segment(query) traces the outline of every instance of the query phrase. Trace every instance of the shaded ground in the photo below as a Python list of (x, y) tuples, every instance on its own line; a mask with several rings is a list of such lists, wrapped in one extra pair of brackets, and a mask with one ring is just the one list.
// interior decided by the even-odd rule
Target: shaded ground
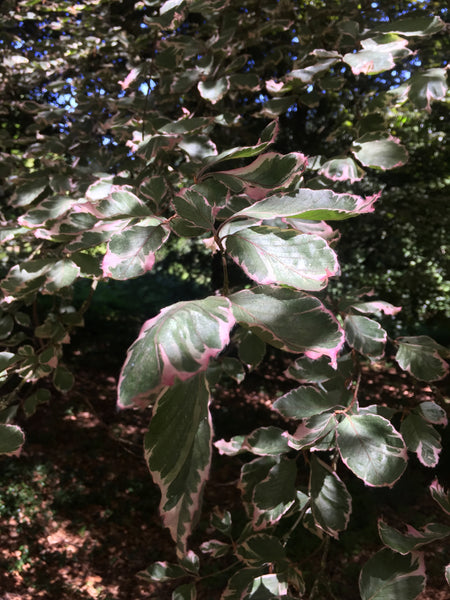
[[(87, 600), (93, 598), (109, 600), (171, 599), (171, 587), (165, 584), (150, 585), (138, 579), (135, 575), (156, 560), (175, 560), (169, 534), (161, 526), (157, 511), (159, 492), (152, 483), (142, 456), (142, 437), (150, 414), (131, 411), (115, 412), (115, 379), (108, 374), (86, 371), (78, 377), (76, 387), (65, 397), (55, 395), (50, 406), (44, 406), (25, 423), (27, 442), (20, 458), (1, 458), (0, 465), (2, 475), (0, 491), (0, 600)], [(325, 577), (331, 584), (330, 589), (320, 588), (316, 599), (354, 600), (358, 599), (357, 578), (361, 566), (381, 545), (376, 533), (376, 518), (380, 515), (394, 523), (399, 515), (407, 522), (410, 515), (419, 513), (428, 520), (443, 520), (426, 490), (434, 474), (419, 466), (416, 460), (415, 467), (391, 490), (368, 490), (358, 482), (353, 482), (351, 492), (354, 499), (354, 508), (350, 527), (337, 544), (331, 543)], [(213, 410), (213, 417), (219, 438), (249, 432), (256, 426), (280, 422), (269, 407), (277, 389), (288, 389), (290, 383), (275, 374), (268, 365), (263, 373), (250, 378), (235, 390), (220, 388)], [(212, 478), (206, 489), (204, 515), (193, 541), (194, 545), (207, 538), (208, 514), (214, 506), (237, 509), (239, 515), (239, 496), (231, 482), (238, 480), (241, 459), (214, 456)], [(393, 370), (382, 380), (376, 370), (365, 372), (361, 389), (367, 403), (409, 398), (413, 403), (432, 397), (430, 388), (422, 385), (412, 389), (410, 380)], [(420, 600), (447, 600), (450, 596), (442, 575), (442, 566), (450, 560), (444, 541), (427, 547), (428, 586)], [(306, 577), (312, 580), (318, 568), (317, 540), (302, 529), (292, 541), (292, 549), (304, 558), (299, 561)], [(225, 572), (222, 577), (205, 579), (199, 586), (201, 600), (216, 600), (229, 574)], [(443, 450), (440, 478), (443, 484), (449, 486), (449, 444)]]

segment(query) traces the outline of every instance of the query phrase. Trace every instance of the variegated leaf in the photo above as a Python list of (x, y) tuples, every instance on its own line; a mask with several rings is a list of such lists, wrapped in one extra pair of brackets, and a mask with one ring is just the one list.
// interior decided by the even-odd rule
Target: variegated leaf
[(25, 437), (21, 428), (15, 425), (0, 423), (0, 454), (17, 455), (19, 454), (25, 441)]
[(378, 522), (378, 532), (383, 543), (394, 551), (404, 555), (414, 550), (416, 550), (423, 545), (446, 537), (450, 535), (450, 527), (439, 523), (429, 523), (418, 530), (407, 524), (407, 531), (403, 533), (388, 525), (380, 519)]
[(435, 467), (439, 461), (439, 455), (442, 449), (441, 440), (441, 436), (430, 423), (423, 419), (421, 415), (414, 413), (410, 413), (401, 423), (400, 431), (409, 450), (416, 453), (417, 457), (422, 464), (427, 467)]
[(256, 530), (272, 525), (280, 520), (282, 516), (288, 512), (294, 505), (296, 500), (296, 493), (295, 484), (297, 473), (296, 461), (282, 456), (279, 461), (271, 467), (266, 477), (255, 485), (253, 493), (253, 528)]
[(178, 556), (185, 556), (187, 549), (187, 540), (195, 524), (199, 514), (203, 489), (209, 471), (211, 452), (212, 426), (209, 411), (210, 394), (204, 374), (198, 374), (188, 381), (177, 383), (160, 396), (155, 405), (152, 418), (144, 442), (145, 456), (149, 469), (156, 484), (160, 487), (161, 493), (160, 509), (165, 526), (169, 528), (172, 537), (176, 543)]
[(387, 338), (387, 334), (380, 324), (375, 321), (364, 316), (356, 315), (349, 315), (345, 318), (344, 327), (346, 335), (346, 340), (349, 346), (360, 352), (363, 355), (373, 359), (382, 357), (384, 353), (385, 345)]
[(314, 445), (324, 438), (335, 435), (335, 421), (333, 413), (323, 413), (304, 420), (298, 427), (293, 435), (286, 435), (289, 446), (297, 450), (309, 447), (314, 451)]
[(331, 190), (318, 190), (302, 188), (293, 196), (272, 196), (255, 203), (237, 213), (236, 217), (245, 217), (267, 220), (281, 217), (285, 218), (309, 220), (342, 220), (366, 213), (374, 212), (374, 203), (379, 199), (380, 193), (366, 198), (351, 194), (342, 194), (336, 193)]
[(344, 398), (341, 391), (333, 390), (329, 392), (318, 389), (312, 386), (302, 386), (289, 392), (275, 401), (272, 408), (287, 418), (305, 419), (331, 410), (344, 409), (347, 403), (350, 398)]
[(402, 438), (389, 421), (378, 415), (371, 414), (355, 415), (346, 414), (337, 427), (337, 445), (344, 464), (369, 486), (392, 486), (402, 476), (407, 464), (407, 452)]
[(425, 568), (423, 555), (416, 552), (403, 556), (393, 552), (389, 549), (384, 548), (372, 557), (364, 566), (360, 574), (359, 587), (362, 600), (414, 600), (423, 591), (426, 581)]
[(450, 515), (450, 493), (445, 490), (439, 483), (437, 479), (432, 482), (429, 489), (432, 497), (439, 505), (446, 514)]
[(349, 521), (352, 507), (352, 499), (345, 485), (333, 470), (325, 463), (313, 455), (311, 458), (311, 464), (309, 488), (311, 503), (312, 514), (317, 525), (327, 534), (337, 539), (339, 532), (346, 529)]
[(448, 356), (448, 351), (443, 347), (427, 336), (417, 336), (415, 337), (402, 337), (397, 339), (398, 347), (397, 353), (395, 358), (400, 367), (410, 373), (418, 379), (428, 381), (438, 380), (444, 378), (448, 372), (448, 364), (441, 356)]
[(142, 328), (139, 336), (130, 348), (120, 376), (118, 402), (120, 407), (130, 406), (134, 403), (145, 404), (165, 386), (173, 385), (177, 380), (184, 381), (198, 373), (206, 370), (210, 360), (219, 354), (229, 341), (230, 331), (235, 322), (229, 299), (212, 296), (201, 300), (177, 303), (164, 309), (155, 317), (146, 322)]
[(342, 347), (344, 335), (342, 330), (332, 313), (326, 309), (318, 299), (298, 291), (282, 288), (261, 286), (230, 295), (233, 313), (237, 321), (248, 327), (265, 342), (284, 350), (295, 353), (304, 353), (308, 356), (315, 358), (325, 355), (330, 358), (332, 365), (336, 366), (338, 353)]
[(353, 144), (352, 152), (357, 159), (365, 166), (373, 168), (378, 168), (382, 170), (387, 170), (404, 165), (408, 159), (408, 154), (404, 146), (402, 146), (397, 138), (390, 137), (385, 139), (380, 139), (376, 134), (368, 134), (356, 140)]

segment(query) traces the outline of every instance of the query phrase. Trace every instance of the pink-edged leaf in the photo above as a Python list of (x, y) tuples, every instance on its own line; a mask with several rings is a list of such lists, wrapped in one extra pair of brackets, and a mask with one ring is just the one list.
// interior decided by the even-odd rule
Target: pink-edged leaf
[(367, 134), (353, 142), (352, 152), (357, 159), (365, 166), (372, 168), (377, 168), (383, 170), (387, 170), (402, 166), (408, 161), (408, 154), (405, 148), (401, 145), (399, 140), (391, 136), (385, 139), (379, 138), (377, 134)]
[(287, 452), (289, 452), (290, 448), (287, 443), (283, 430), (277, 427), (270, 426), (268, 427), (262, 427), (255, 430), (250, 434), (246, 436), (242, 435), (233, 436), (227, 443), (225, 440), (219, 440), (214, 443), (220, 454), (225, 454), (230, 456), (245, 452), (250, 452), (256, 455), (265, 456), (278, 455)]
[(292, 219), (286, 218), (282, 220), (290, 227), (302, 233), (316, 235), (326, 240), (330, 243), (339, 240), (340, 234), (324, 221), (315, 221), (299, 219)]
[(448, 564), (445, 568), (444, 573), (447, 584), (450, 586), (450, 564)]
[(334, 415), (330, 413), (323, 413), (304, 420), (298, 427), (293, 435), (285, 434), (287, 438), (289, 446), (297, 450), (309, 447), (312, 450), (314, 450), (314, 445), (322, 440), (322, 439), (334, 434), (336, 424), (335, 422)]
[(281, 188), (285, 188), (292, 184), (294, 181), (299, 179), (307, 164), (307, 159), (302, 153), (292, 153), (284, 155), (278, 153), (270, 152), (261, 155), (248, 166), (226, 171), (216, 171), (207, 175), (212, 175), (236, 191), (243, 191), (253, 200), (259, 200), (267, 195), (269, 191)]
[(227, 236), (225, 243), (227, 251), (233, 259), (245, 272), (252, 279), (258, 283), (265, 285), (278, 284), (311, 291), (318, 291), (327, 286), (329, 276), (337, 274), (339, 267), (336, 255), (324, 239), (313, 235), (302, 234), (294, 230), (290, 230), (265, 227), (251, 227)]
[(432, 339), (427, 336), (418, 336), (414, 337), (402, 337), (397, 339), (398, 347), (397, 353), (395, 358), (400, 367), (410, 373), (418, 379), (426, 381), (432, 381), (444, 378), (448, 372), (448, 363), (441, 357), (449, 355), (447, 349), (440, 345)]
[(445, 491), (445, 489), (439, 483), (436, 478), (429, 487), (432, 498), (437, 502), (444, 512), (450, 515), (450, 493)]
[(216, 80), (211, 80), (200, 81), (197, 86), (200, 94), (202, 98), (214, 104), (221, 100), (228, 91), (230, 87), (230, 82), (228, 77), (222, 77)]
[(365, 175), (365, 171), (350, 157), (344, 157), (340, 158), (334, 158), (329, 160), (324, 163), (319, 172), (319, 174), (324, 176), (333, 181), (348, 181), (351, 183), (361, 180)]
[(350, 310), (357, 313), (368, 314), (373, 314), (380, 317), (383, 314), (392, 316), (396, 314), (401, 311), (401, 307), (397, 307), (387, 302), (383, 301), (370, 301), (364, 302), (356, 301), (354, 302), (349, 302), (346, 307), (346, 310)]
[(302, 386), (289, 392), (278, 399), (273, 405), (273, 409), (288, 418), (304, 419), (332, 410), (339, 409), (341, 410), (345, 408), (346, 404), (341, 392), (337, 390), (327, 391), (318, 389), (312, 386)]
[(286, 572), (283, 568), (281, 573), (268, 573), (255, 578), (250, 585), (249, 585), (241, 598), (249, 600), (271, 600), (275, 598), (281, 600), (285, 598), (289, 600), (291, 597), (288, 590), (289, 584)]
[(14, 455), (18, 456), (25, 441), (25, 436), (21, 428), (15, 425), (0, 423), (0, 454)]
[(231, 545), (227, 543), (217, 540), (213, 539), (202, 543), (200, 546), (200, 550), (205, 554), (209, 554), (215, 558), (224, 556), (229, 553), (231, 549)]
[(291, 352), (312, 355), (316, 358), (324, 355), (329, 357), (332, 365), (337, 365), (337, 356), (344, 343), (344, 334), (334, 315), (316, 298), (295, 290), (273, 287), (258, 287), (248, 290), (243, 290), (230, 296), (233, 313), (237, 321), (249, 328), (264, 341), (278, 348)]
[(384, 548), (369, 559), (362, 569), (359, 580), (359, 587), (362, 600), (414, 600), (424, 590), (426, 581), (424, 558), (422, 553), (415, 552), (403, 556), (388, 549)]
[[(90, 194), (92, 201), (78, 204), (76, 208), (78, 212), (86, 212), (100, 219), (139, 218), (150, 217), (150, 210), (142, 200), (141, 200), (126, 187), (122, 186), (111, 185), (109, 181), (99, 180), (99, 182), (90, 187), (86, 195)], [(108, 192), (106, 198), (102, 195)]]
[(424, 36), (432, 35), (440, 31), (445, 27), (445, 23), (437, 16), (415, 16), (411, 17), (405, 17), (393, 20), (386, 23), (380, 23), (376, 25), (375, 30), (381, 32), (399, 34), (406, 37), (413, 36), (423, 37)]
[(270, 468), (265, 478), (260, 481), (254, 486), (253, 495), (253, 528), (256, 530), (265, 528), (278, 522), (293, 506), (296, 500), (296, 491), (295, 486), (297, 471), (295, 460), (285, 457), (281, 457), (279, 461)]
[(103, 259), (102, 266), (104, 277), (111, 277), (118, 280), (126, 280), (140, 276), (152, 269), (155, 261), (155, 253), (165, 242), (169, 238), (170, 231), (158, 222), (154, 226), (152, 217), (150, 226), (145, 219), (139, 224), (132, 226), (117, 234), (113, 235), (108, 245), (108, 249)]
[(431, 103), (434, 101), (444, 100), (448, 91), (447, 76), (447, 71), (443, 68), (433, 68), (421, 73), (414, 73), (408, 82), (408, 96), (418, 109), (424, 109), (428, 112), (431, 112)]
[(261, 200), (238, 212), (235, 217), (246, 217), (264, 220), (278, 218), (297, 218), (305, 220), (342, 220), (361, 214), (374, 212), (374, 203), (379, 199), (380, 193), (365, 198), (351, 194), (336, 193), (329, 189), (317, 190), (302, 188), (297, 191), (295, 196), (274, 196)]
[(403, 439), (388, 420), (378, 415), (370, 414), (354, 415), (346, 414), (337, 427), (337, 445), (344, 464), (358, 477), (370, 486), (393, 486), (403, 473), (407, 464), (407, 452)]
[(42, 227), (45, 223), (59, 218), (68, 212), (77, 201), (77, 200), (63, 196), (57, 196), (55, 197), (47, 198), (38, 205), (30, 210), (24, 215), (20, 216), (17, 221), (21, 225), (28, 228)]
[(233, 574), (229, 579), (226, 587), (219, 600), (242, 600), (248, 597), (246, 591), (253, 581), (264, 573), (264, 570), (260, 568), (244, 568)]
[(207, 231), (212, 230), (214, 221), (212, 207), (204, 196), (195, 190), (191, 189), (185, 189), (177, 196), (172, 201), (177, 214), (183, 219), (196, 226)]
[(395, 65), (396, 60), (406, 57), (412, 53), (408, 48), (408, 41), (398, 35), (392, 34), (388, 34), (365, 39), (361, 41), (362, 50), (355, 53), (348, 53), (344, 55), (343, 61), (349, 65), (355, 75), (363, 73), (372, 75), (392, 69)]
[(279, 538), (274, 536), (263, 533), (257, 533), (250, 536), (238, 545), (236, 549), (236, 556), (250, 567), (262, 567), (267, 563), (277, 564), (284, 567), (287, 566), (287, 560), (285, 550)]
[(173, 385), (177, 380), (184, 381), (198, 373), (207, 370), (210, 359), (216, 357), (229, 341), (230, 331), (235, 322), (229, 299), (212, 296), (201, 300), (181, 302), (165, 308), (155, 317), (144, 324), (137, 339), (130, 348), (120, 376), (118, 402), (120, 407), (130, 406), (134, 403), (145, 404), (160, 391), (163, 387)]
[(313, 455), (311, 458), (311, 465), (309, 487), (309, 493), (311, 501), (311, 507), (313, 516), (316, 523), (325, 533), (337, 539), (339, 532), (346, 529), (349, 521), (352, 508), (352, 499), (345, 485), (333, 470), (325, 463)]
[(344, 325), (346, 340), (350, 347), (358, 351), (365, 356), (372, 358), (379, 358), (383, 356), (387, 337), (387, 333), (378, 322), (364, 316), (354, 315), (349, 315), (345, 318)]
[(408, 524), (406, 533), (402, 533), (396, 529), (391, 527), (380, 519), (378, 522), (378, 532), (383, 543), (394, 551), (404, 555), (418, 548), (423, 545), (446, 537), (450, 535), (450, 527), (439, 523), (429, 523), (418, 530)]
[(212, 425), (209, 410), (210, 394), (204, 374), (199, 374), (184, 382), (180, 382), (173, 386), (158, 398), (153, 410), (153, 415), (144, 441), (145, 457), (153, 479), (161, 491), (160, 509), (165, 526), (169, 528), (172, 537), (177, 545), (178, 556), (184, 556), (187, 551), (187, 540), (198, 518), (200, 509), (203, 490), (209, 471), (211, 455)]
[(409, 450), (416, 453), (418, 459), (425, 467), (435, 467), (439, 461), (439, 455), (442, 449), (441, 440), (441, 436), (432, 425), (423, 419), (419, 414), (411, 413), (402, 421), (400, 431)]

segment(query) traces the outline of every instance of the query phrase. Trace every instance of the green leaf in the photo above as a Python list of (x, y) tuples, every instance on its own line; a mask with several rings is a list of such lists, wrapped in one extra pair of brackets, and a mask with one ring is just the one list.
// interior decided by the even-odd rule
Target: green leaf
[(56, 389), (63, 393), (67, 393), (73, 387), (74, 383), (74, 377), (72, 373), (68, 369), (63, 366), (58, 366), (55, 370), (53, 374), (53, 383)]
[(245, 272), (252, 279), (261, 284), (267, 285), (274, 284), (285, 285), (304, 290), (317, 291), (326, 287), (329, 276), (337, 273), (339, 267), (335, 253), (322, 238), (312, 235), (301, 234), (293, 230), (264, 227), (251, 227), (227, 236), (225, 242), (227, 251), (233, 259)]
[(300, 424), (294, 434), (288, 436), (288, 445), (295, 449), (300, 450), (309, 446), (311, 450), (315, 449), (315, 444), (319, 443), (323, 438), (328, 439), (329, 435), (334, 437), (335, 427), (335, 419), (333, 414), (327, 412), (306, 419)]
[(350, 347), (354, 348), (362, 354), (372, 359), (383, 357), (387, 335), (386, 331), (375, 321), (364, 316), (350, 315), (345, 318), (344, 325), (346, 336), (346, 340)]
[(365, 166), (373, 168), (378, 168), (382, 170), (389, 170), (404, 165), (408, 159), (408, 154), (405, 148), (400, 143), (398, 139), (391, 137), (384, 139), (379, 139), (375, 134), (368, 134), (356, 140), (353, 144), (352, 151), (355, 157)]
[(284, 573), (280, 574), (270, 573), (255, 578), (251, 584), (247, 588), (245, 595), (245, 600), (267, 600), (280, 599), (284, 598), (288, 599), (288, 582)]
[(439, 455), (442, 449), (441, 443), (441, 437), (431, 424), (426, 421), (418, 414), (410, 413), (401, 423), (400, 431), (409, 450), (416, 453), (419, 460), (425, 467), (435, 467), (439, 461)]
[(172, 600), (196, 600), (197, 596), (196, 587), (195, 583), (188, 583), (180, 586), (175, 589), (172, 593)]
[(362, 600), (413, 600), (424, 590), (426, 579), (424, 561), (421, 553), (414, 553), (404, 556), (395, 553), (385, 548), (373, 556), (364, 566), (360, 574), (359, 587)]
[(38, 405), (49, 402), (51, 398), (51, 392), (47, 389), (42, 388), (37, 390), (31, 395), (26, 398), (23, 403), (23, 409), (26, 416), (28, 417), (34, 414), (36, 410)]
[(334, 390), (329, 392), (320, 390), (312, 386), (302, 386), (289, 392), (275, 401), (272, 408), (284, 416), (283, 417), (301, 419), (311, 417), (327, 411), (339, 409), (344, 409), (346, 405), (343, 400), (341, 391)]
[(118, 403), (122, 408), (134, 404), (146, 403), (164, 387), (172, 385), (178, 381), (184, 381), (207, 369), (210, 359), (216, 357), (229, 341), (230, 330), (235, 323), (229, 299), (211, 296), (202, 300), (181, 302), (165, 308), (155, 317), (144, 324), (137, 339), (130, 348), (120, 376)]
[(397, 339), (398, 347), (397, 353), (395, 358), (400, 367), (410, 373), (418, 379), (428, 381), (438, 380), (444, 378), (448, 372), (448, 364), (443, 360), (442, 356), (447, 354), (446, 349), (427, 336), (418, 336), (416, 337), (402, 337)]
[(228, 581), (226, 588), (222, 594), (220, 600), (243, 600), (245, 592), (253, 581), (265, 572), (259, 568), (244, 568), (233, 574)]
[(450, 535), (450, 527), (437, 523), (429, 523), (418, 530), (408, 524), (406, 533), (402, 533), (396, 529), (391, 527), (380, 519), (378, 522), (378, 531), (381, 539), (384, 544), (393, 550), (403, 555), (407, 554), (423, 545), (446, 537)]
[(20, 427), (8, 424), (0, 423), (0, 454), (14, 454), (18, 455), (25, 441), (25, 437), (23, 432)]
[(210, 395), (204, 374), (199, 374), (185, 382), (180, 382), (173, 386), (158, 399), (155, 405), (152, 418), (144, 441), (145, 457), (153, 479), (161, 491), (161, 499), (160, 508), (164, 523), (169, 529), (172, 537), (177, 545), (177, 553), (182, 556), (186, 554), (187, 539), (196, 523), (199, 514), (204, 483), (208, 475), (210, 463), (212, 430), (209, 409)]
[(265, 478), (255, 484), (253, 491), (253, 525), (254, 529), (258, 529), (272, 525), (279, 521), (293, 506), (296, 500), (296, 490), (295, 486), (297, 473), (297, 469), (295, 460), (282, 457), (279, 461), (270, 468)]
[(67, 259), (63, 259), (58, 261), (50, 267), (47, 273), (47, 282), (45, 286), (45, 291), (49, 293), (53, 293), (58, 290), (71, 285), (80, 274), (80, 268), (71, 260)]
[(317, 526), (318, 526), (327, 534), (337, 539), (339, 532), (346, 529), (350, 518), (352, 502), (351, 497), (345, 485), (337, 475), (328, 465), (313, 455), (311, 458), (311, 464), (309, 490), (312, 513)]
[(337, 427), (337, 444), (342, 460), (351, 471), (370, 486), (392, 486), (402, 476), (407, 464), (407, 452), (402, 438), (388, 420), (378, 415), (371, 414), (355, 415), (346, 414)]
[(266, 220), (277, 218), (292, 218), (308, 220), (341, 220), (350, 218), (362, 214), (374, 212), (374, 203), (379, 199), (379, 193), (366, 198), (351, 194), (339, 194), (329, 190), (317, 190), (302, 188), (293, 196), (272, 196), (255, 203), (235, 214), (235, 217), (247, 217)]
[(281, 567), (287, 566), (286, 553), (280, 541), (277, 537), (262, 533), (252, 535), (243, 542), (237, 546), (236, 551), (237, 556), (250, 567), (261, 567), (268, 563), (276, 564)]
[(237, 322), (248, 327), (265, 342), (284, 350), (295, 353), (304, 353), (308, 356), (318, 358), (323, 355), (328, 356), (333, 365), (337, 364), (337, 355), (343, 344), (343, 333), (334, 316), (323, 305), (318, 299), (298, 291), (282, 288), (257, 287), (250, 290), (246, 290), (230, 295), (233, 313)]
[(7, 314), (3, 314), (0, 318), (0, 340), (9, 337), (9, 336), (13, 330), (14, 326), (14, 320), (11, 315)]
[(285, 437), (283, 435), (283, 430), (274, 426), (267, 427), (262, 427), (255, 430), (247, 436), (245, 446), (249, 448), (251, 452), (257, 455), (264, 456), (277, 455), (286, 452), (290, 450)]
[(266, 352), (266, 344), (250, 330), (242, 330), (239, 334), (239, 339), (238, 354), (241, 361), (246, 365), (255, 368), (263, 359)]
[(417, 413), (426, 421), (432, 424), (439, 425), (447, 426), (448, 422), (447, 414), (444, 409), (433, 401), (426, 401), (420, 403), (416, 408)]
[(415, 16), (391, 20), (389, 23), (376, 24), (376, 30), (382, 32), (396, 33), (405, 36), (425, 36), (432, 35), (442, 30), (445, 26), (444, 22), (439, 17), (433, 16), (429, 17), (425, 16)]
[(212, 557), (216, 558), (224, 556), (228, 554), (231, 549), (231, 545), (227, 543), (217, 540), (213, 539), (202, 543), (200, 546), (201, 551), (206, 554), (210, 554)]

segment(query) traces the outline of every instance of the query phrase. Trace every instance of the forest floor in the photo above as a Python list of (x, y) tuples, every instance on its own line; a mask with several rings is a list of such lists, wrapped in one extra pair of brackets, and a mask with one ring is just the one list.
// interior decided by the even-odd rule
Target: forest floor
[[(3, 457), (0, 461), (0, 600), (170, 600), (173, 586), (166, 584), (149, 584), (135, 576), (155, 561), (176, 559), (168, 531), (162, 527), (158, 513), (159, 492), (152, 482), (143, 459), (142, 440), (150, 415), (149, 411), (115, 411), (116, 381), (112, 374), (84, 369), (71, 392), (64, 396), (55, 394), (50, 404), (42, 406), (24, 424), (27, 440), (20, 457)], [(331, 542), (322, 582), (314, 600), (358, 600), (358, 571), (369, 557), (382, 546), (376, 531), (376, 518), (380, 516), (407, 522), (409, 514), (418, 513), (430, 520), (443, 520), (429, 494), (428, 487), (433, 475), (412, 458), (414, 464), (410, 475), (391, 490), (368, 490), (357, 483), (352, 490), (354, 508), (350, 526), (338, 542)], [(292, 383), (274, 373), (270, 364), (235, 389), (218, 388), (212, 412), (218, 438), (249, 432), (256, 427), (280, 423), (280, 417), (270, 410), (275, 390), (288, 389)], [(242, 513), (236, 485), (243, 457), (222, 457), (215, 452), (210, 481), (206, 488), (203, 515), (192, 541), (194, 548), (208, 537), (208, 514), (217, 506)], [(433, 398), (429, 386), (415, 384), (393, 367), (383, 376), (375, 369), (365, 369), (361, 387), (364, 403), (387, 402), (408, 398), (414, 403)], [(450, 561), (446, 540), (426, 546), (425, 556), (428, 575), (427, 588), (418, 600), (449, 600), (450, 593), (443, 576), (443, 566)], [(225, 572), (221, 578), (205, 578), (198, 586), (200, 600), (217, 600), (230, 573)], [(443, 485), (450, 486), (450, 449), (447, 442), (443, 450), (439, 477)], [(321, 559), (307, 551), (304, 566), (305, 577), (311, 579)], [(304, 555), (307, 544), (313, 553), (316, 538), (302, 529), (297, 543)]]

